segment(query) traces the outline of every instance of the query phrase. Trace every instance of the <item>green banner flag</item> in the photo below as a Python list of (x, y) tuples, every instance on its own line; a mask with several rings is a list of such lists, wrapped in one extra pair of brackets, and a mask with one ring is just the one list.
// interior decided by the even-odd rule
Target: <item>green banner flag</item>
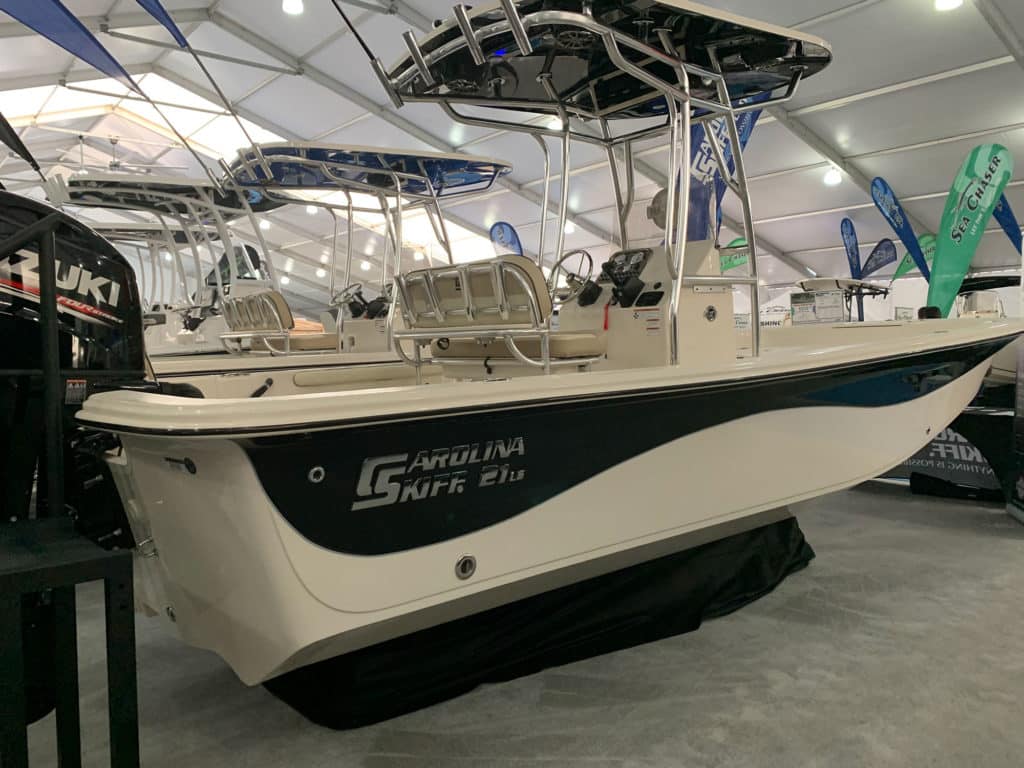
[[(918, 241), (925, 258), (926, 263), (930, 269), (933, 265), (936, 247), (936, 236), (930, 233), (926, 233), (918, 236)], [(892, 279), (894, 281), (917, 267), (910, 253), (906, 253), (900, 263)]]
[[(747, 264), (749, 252), (745, 252), (724, 254), (720, 256), (720, 269), (721, 273)], [(728, 249), (746, 247), (747, 243), (744, 238), (736, 238), (725, 247)]]
[(938, 307), (943, 318), (948, 316), (988, 223), (1013, 173), (1013, 158), (1005, 147), (997, 144), (986, 144), (977, 147), (969, 154), (957, 175), (949, 194), (937, 238), (936, 252), (928, 296), (928, 305)]

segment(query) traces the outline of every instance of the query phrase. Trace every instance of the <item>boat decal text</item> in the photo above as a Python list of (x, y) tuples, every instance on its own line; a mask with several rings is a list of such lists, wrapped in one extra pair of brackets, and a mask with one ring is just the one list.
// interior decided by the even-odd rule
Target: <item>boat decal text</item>
[(484, 488), (503, 485), (523, 480), (527, 471), (511, 463), (518, 457), (525, 457), (525, 442), (522, 436), (405, 453), (365, 458), (356, 485), (356, 497), (351, 506), (352, 511), (356, 511), (444, 496), (461, 495), (469, 488)]

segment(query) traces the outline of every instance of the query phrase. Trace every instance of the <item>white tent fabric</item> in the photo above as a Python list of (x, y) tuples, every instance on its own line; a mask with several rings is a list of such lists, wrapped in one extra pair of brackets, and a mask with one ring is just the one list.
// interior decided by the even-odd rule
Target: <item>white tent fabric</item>
[[(812, 32), (833, 44), (835, 64), (806, 82), (794, 100), (762, 117), (747, 153), (763, 288), (788, 286), (810, 274), (841, 276), (848, 272), (838, 229), (845, 215), (854, 219), (865, 252), (891, 233), (871, 203), (864, 182), (880, 174), (893, 185), (920, 231), (936, 229), (948, 188), (965, 154), (978, 143), (1000, 141), (1024, 163), (1024, 5), (1017, 0), (973, 0), (950, 12), (938, 13), (930, 0), (707, 0), (711, 6)], [(278, 0), (166, 0), (165, 4), (194, 47), (217, 55), (205, 61), (258, 140), (280, 138), (448, 151), (456, 149), (513, 161), (512, 176), (489, 195), (446, 205), (459, 259), (475, 258), (490, 252), (482, 233), (499, 218), (517, 225), (527, 251), (536, 249), (539, 229), (541, 160), (535, 146), (523, 136), (460, 126), (430, 104), (394, 109), (372, 74), (362, 52), (329, 3), (307, 0), (303, 15), (285, 15)], [(115, 151), (121, 163), (166, 166), (166, 172), (198, 175), (197, 165), (147, 104), (125, 97), (125, 91), (0, 12), (0, 111), (13, 120), (27, 146), (52, 168), (109, 163)], [(188, 55), (164, 46), (170, 37), (131, 0), (66, 0), (68, 4), (140, 81), (151, 97), (177, 105), (166, 110), (177, 127), (207, 159), (230, 158), (244, 140), (231, 119), (223, 115), (207, 81)], [(293, 259), (292, 300), (314, 308), (326, 299), (321, 259), (332, 238), (331, 217), (296, 206), (269, 214), (268, 237), (279, 272), (289, 257)], [(609, 254), (613, 196), (602, 157), (583, 146), (571, 158), (575, 178), (565, 247), (590, 249), (597, 259)], [(386, 65), (403, 54), (402, 31), (421, 33), (451, 12), (451, 0), (351, 0), (349, 8), (360, 32)], [(635, 227), (646, 226), (642, 212), (664, 178), (666, 151), (656, 143), (643, 148)], [(1020, 257), (993, 223), (974, 260), (977, 270), (1020, 269)], [(360, 226), (354, 237), (359, 254), (372, 266), (355, 277), (378, 278), (383, 246), (379, 228)], [(42, 195), (25, 165), (13, 158), (0, 159), (0, 177), (9, 188)], [(408, 230), (424, 242), (410, 242), (410, 252), (439, 255), (424, 227), (411, 223)], [(1024, 216), (1024, 180), (1014, 179), (1006, 195)], [(822, 176), (834, 165), (843, 171), (841, 184), (825, 187)], [(726, 197), (726, 220), (739, 218), (738, 204)], [(737, 235), (726, 226), (723, 242)]]

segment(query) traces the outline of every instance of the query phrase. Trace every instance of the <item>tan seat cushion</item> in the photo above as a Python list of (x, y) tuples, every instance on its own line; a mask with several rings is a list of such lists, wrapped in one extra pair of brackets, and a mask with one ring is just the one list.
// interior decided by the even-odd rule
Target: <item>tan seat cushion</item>
[[(288, 347), (292, 352), (337, 350), (338, 339), (337, 334), (293, 333), (289, 335)], [(286, 349), (286, 344), (283, 339), (277, 338), (275, 339), (267, 339), (268, 343), (272, 345), (274, 349), (283, 353)]]
[[(606, 350), (606, 336), (588, 333), (567, 333), (552, 333), (550, 337), (550, 355), (552, 359), (566, 359), (600, 357)], [(505, 359), (515, 359), (503, 339), (496, 339), (486, 343), (480, 343), (473, 339), (450, 339), (448, 349), (441, 349), (436, 341), (431, 345), (432, 356), (439, 359), (451, 358), (474, 359), (496, 358)], [(540, 361), (541, 357), (541, 338), (522, 338), (516, 340), (517, 348), (530, 358)]]

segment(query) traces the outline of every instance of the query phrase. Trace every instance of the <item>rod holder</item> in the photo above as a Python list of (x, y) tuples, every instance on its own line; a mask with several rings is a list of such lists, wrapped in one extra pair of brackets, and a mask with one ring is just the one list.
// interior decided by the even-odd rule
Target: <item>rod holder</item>
[(466, 6), (462, 4), (456, 4), (453, 9), (456, 20), (461, 31), (467, 42), (467, 46), (474, 62), (478, 66), (486, 63), (486, 58), (474, 31), (467, 12)]
[(533, 53), (533, 48), (526, 30), (519, 15), (515, 5), (514, 0), (501, 0), (502, 7), (509, 21), (511, 31), (521, 54), (525, 56)]
[(396, 109), (402, 107), (404, 103), (388, 77), (387, 73), (379, 59), (372, 59), (371, 65), (374, 72), (384, 88)]
[(402, 38), (406, 46), (409, 51), (414, 63), (422, 78), (425, 85), (431, 86), (435, 85), (435, 81), (432, 75), (412, 32), (407, 30), (402, 34)]

